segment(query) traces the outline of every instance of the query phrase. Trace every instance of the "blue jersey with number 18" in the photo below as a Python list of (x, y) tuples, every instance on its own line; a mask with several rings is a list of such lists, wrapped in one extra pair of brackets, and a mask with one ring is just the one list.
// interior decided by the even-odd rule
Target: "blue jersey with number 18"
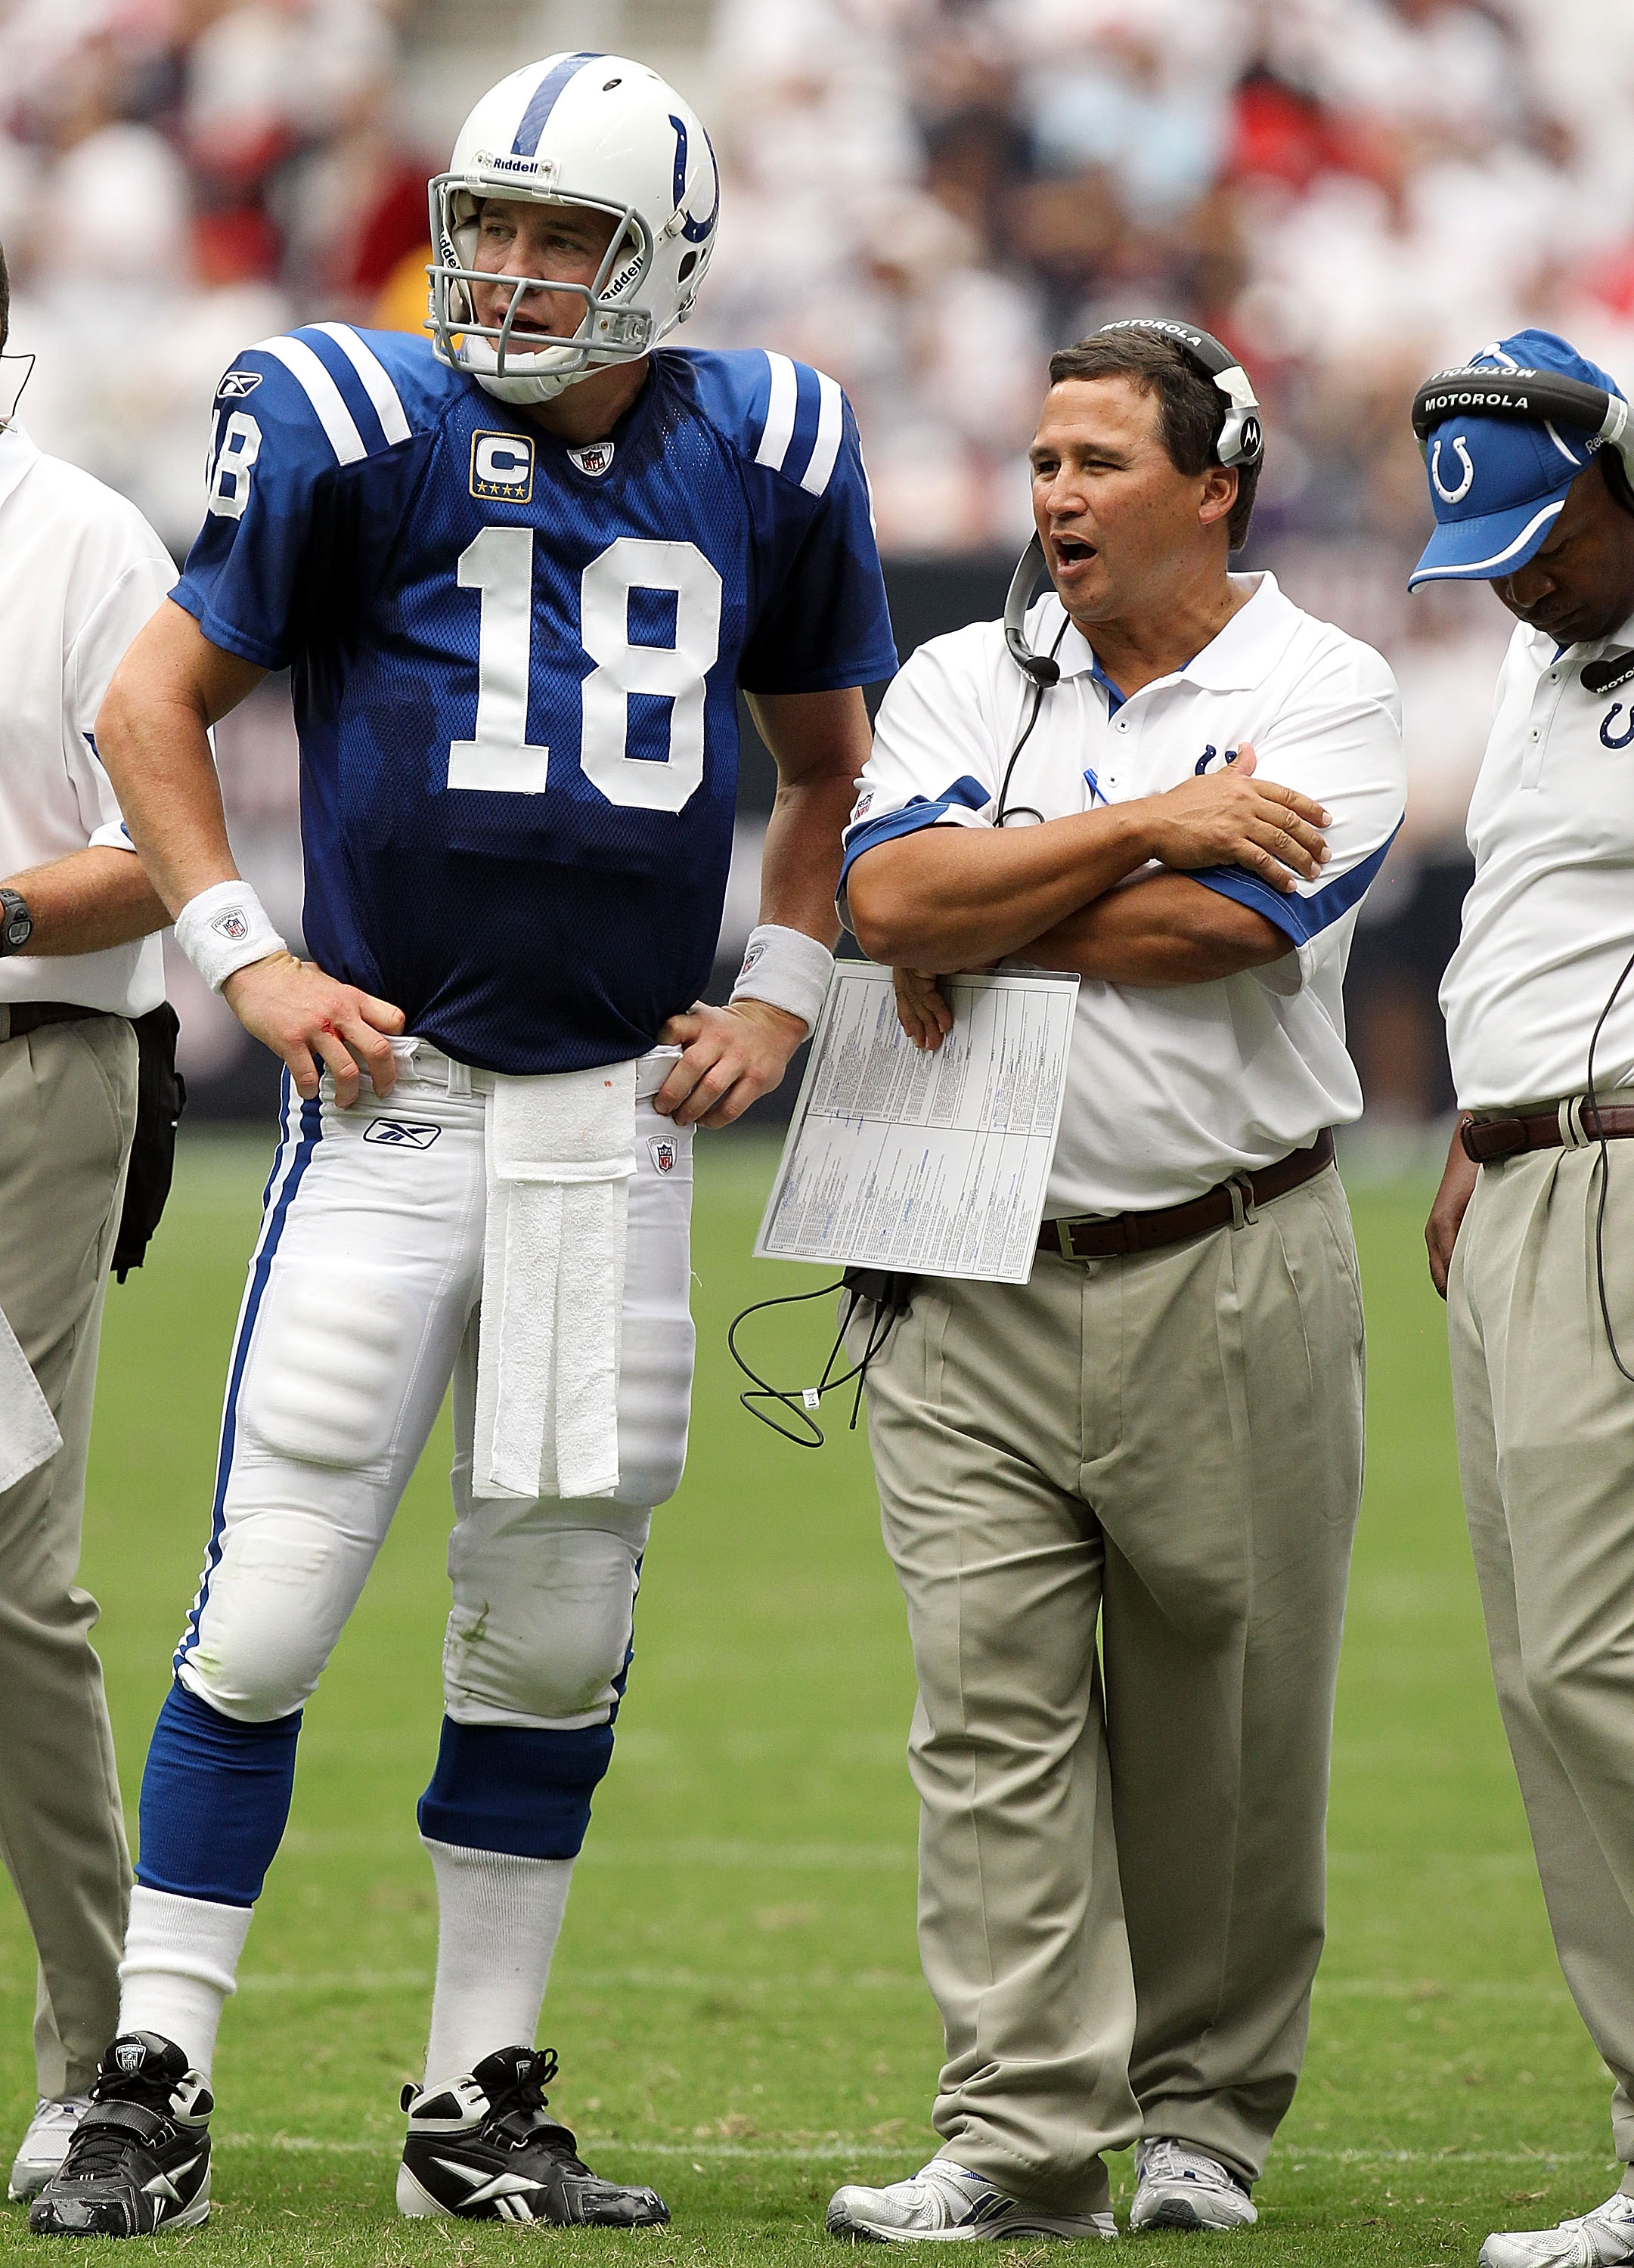
[(773, 696), (862, 685), (890, 675), (896, 663), (854, 421), (834, 380), (776, 354), (658, 351), (640, 396), (605, 442), (572, 450), (435, 359), (428, 342), (325, 323), (248, 349), (224, 379), (217, 399), (207, 518), (173, 594), (213, 644), (267, 669), (290, 666), (299, 740), (307, 948), (327, 971), (401, 1005), (408, 1027), (463, 1062), (517, 1074), (578, 1068), (644, 1053), (667, 1016), (696, 998), (713, 961), (731, 854), (738, 758), (737, 687)]

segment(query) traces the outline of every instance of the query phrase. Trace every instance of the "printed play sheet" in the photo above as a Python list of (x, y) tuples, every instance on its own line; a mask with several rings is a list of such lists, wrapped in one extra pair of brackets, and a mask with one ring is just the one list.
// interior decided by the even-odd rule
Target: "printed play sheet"
[(998, 973), (943, 979), (954, 1024), (936, 1052), (916, 1049), (900, 1027), (888, 969), (843, 961), (835, 969), (784, 1152), (754, 1249), (757, 1256), (1021, 1284), (1030, 1273), (1061, 1114), (1078, 977)]

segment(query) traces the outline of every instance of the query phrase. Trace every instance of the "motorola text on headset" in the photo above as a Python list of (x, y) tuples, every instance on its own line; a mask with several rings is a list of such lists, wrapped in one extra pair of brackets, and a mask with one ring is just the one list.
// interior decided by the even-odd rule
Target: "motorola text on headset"
[[(1115, 320), (1100, 327), (1092, 336), (1112, 337), (1132, 331), (1153, 335), (1172, 342), (1208, 377), (1225, 397), (1228, 408), (1212, 449), (1213, 460), (1223, 467), (1250, 469), (1263, 458), (1263, 424), (1252, 382), (1228, 348), (1202, 328), (1174, 319), (1145, 316)], [(1044, 693), (1059, 681), (1061, 673), (1056, 656), (1070, 621), (1064, 615), (1049, 652), (1034, 652), (1026, 639), (1025, 615), (1047, 566), (1041, 540), (1035, 533), (1019, 563), (1010, 585), (1004, 612), (1004, 637), (1012, 658), (1034, 689), (1027, 722), (1005, 763), (994, 823), (1002, 828), (1011, 819), (1027, 817), (1041, 823), (1041, 814), (1031, 806), (1011, 807), (1007, 801), (1014, 768), (1036, 725)]]
[[(820, 1447), (825, 1437), (813, 1418), (825, 1394), (846, 1386), (856, 1386), (850, 1425), (855, 1430), (866, 1371), (883, 1348), (896, 1322), (911, 1311), (913, 1278), (902, 1274), (852, 1266), (836, 1281), (810, 1292), (760, 1301), (739, 1313), (728, 1331), (728, 1350), (752, 1385), (739, 1396), (746, 1410), (799, 1447)], [(739, 1329), (757, 1313), (839, 1292), (847, 1299), (840, 1329), (816, 1386), (778, 1389), (754, 1369), (736, 1344)], [(1196, 364), (1225, 396), (1228, 407), (1211, 454), (1220, 466), (1249, 468), (1262, 461), (1264, 440), (1259, 405), (1248, 375), (1219, 340), (1195, 325), (1162, 317), (1137, 317), (1109, 321), (1092, 335), (1108, 336), (1136, 330), (1168, 339)], [(1005, 645), (1034, 691), (1029, 717), (1005, 763), (994, 824), (1025, 815), (1041, 823), (1042, 814), (1030, 807), (1009, 808), (1008, 790), (1015, 765), (1035, 725), (1044, 693), (1060, 681), (1057, 652), (1071, 619), (1064, 616), (1049, 653), (1034, 653), (1027, 644), (1025, 615), (1046, 565), (1041, 542), (1034, 534), (1014, 572), (1003, 613)], [(846, 1330), (859, 1304), (872, 1304), (875, 1314), (862, 1354), (852, 1369), (835, 1373)]]
[[(1465, 364), (1436, 372), (1418, 388), (1412, 404), (1412, 425), (1422, 452), (1427, 452), (1432, 429), (1460, 413), (1548, 425), (1564, 424), (1601, 441), (1610, 453), (1608, 488), (1620, 505), (1634, 513), (1634, 415), (1628, 401), (1610, 389), (1560, 373), (1527, 367), (1493, 370)], [(1634, 1373), (1622, 1358), (1609, 1312), (1603, 1248), (1610, 1164), (1609, 1143), (1601, 1121), (1594, 1079), (1595, 1050), (1605, 1025), (1634, 968), (1634, 954), (1630, 954), (1598, 1015), (1589, 1043), (1586, 1070), (1586, 1123), (1592, 1117), (1600, 1149), (1595, 1248), (1598, 1298), (1609, 1351), (1619, 1373), (1634, 1385)], [(1579, 675), (1586, 692), (1603, 695), (1634, 678), (1634, 652), (1622, 652), (1585, 664)]]

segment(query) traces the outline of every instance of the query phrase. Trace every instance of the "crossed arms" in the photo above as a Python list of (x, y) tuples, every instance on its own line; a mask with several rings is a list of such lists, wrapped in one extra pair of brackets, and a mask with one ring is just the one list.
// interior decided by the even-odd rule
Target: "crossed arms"
[[(1290, 951), (1290, 939), (1266, 916), (1189, 879), (1187, 870), (1235, 864), (1284, 894), (1318, 876), (1329, 854), (1321, 831), (1330, 814), (1299, 792), (1256, 777), (1253, 747), (1247, 743), (1231, 769), (1186, 781), (1167, 793), (1010, 830), (935, 826), (876, 844), (856, 860), (847, 883), (851, 921), (866, 953), (898, 968), (898, 1005), (905, 1028), (919, 1045), (937, 1046), (951, 1019), (934, 982), (934, 973), (986, 967), (1010, 954), (1102, 981), (1137, 985), (1192, 984), (1270, 963)], [(1153, 860), (1170, 871), (1140, 875)]]

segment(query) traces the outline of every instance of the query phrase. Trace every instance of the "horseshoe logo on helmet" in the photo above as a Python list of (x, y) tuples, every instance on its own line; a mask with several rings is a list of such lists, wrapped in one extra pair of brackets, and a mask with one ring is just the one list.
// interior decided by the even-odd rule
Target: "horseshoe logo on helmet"
[(1452, 447), (1463, 468), (1463, 478), (1458, 486), (1450, 489), (1443, 483), (1439, 474), (1440, 443), (1438, 439), (1432, 446), (1430, 460), (1431, 479), (1438, 494), (1447, 504), (1455, 504), (1468, 493), (1475, 477), (1475, 469), (1463, 437), (1459, 435), (1453, 439)]
[(676, 134), (673, 188), (674, 202), (682, 217), (681, 235), (688, 243), (699, 244), (704, 241), (715, 228), (720, 209), (720, 179), (718, 165), (706, 130), (704, 137), (713, 167), (715, 195), (713, 207), (705, 219), (699, 221), (685, 214), (684, 201), (686, 195), (689, 137), (683, 120), (672, 114), (669, 121)]

